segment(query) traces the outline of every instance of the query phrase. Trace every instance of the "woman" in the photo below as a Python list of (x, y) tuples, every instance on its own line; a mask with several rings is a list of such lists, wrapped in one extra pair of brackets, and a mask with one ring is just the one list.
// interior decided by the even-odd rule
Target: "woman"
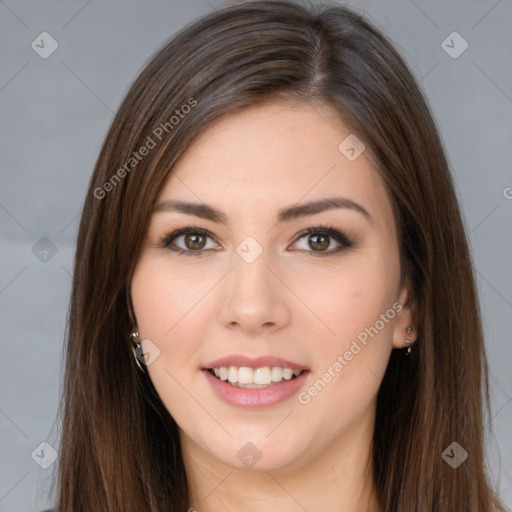
[(238, 4), (208, 15), (183, 30), (155, 55), (130, 89), (108, 132), (90, 183), (79, 230), (69, 325), (57, 511), (95, 511), (276, 510), (373, 511), (505, 511), (491, 490), (483, 461), (484, 413), (488, 398), (486, 359), (471, 260), (452, 180), (430, 110), (407, 66), (386, 38), (357, 14), (339, 5), (319, 6), (279, 1)]

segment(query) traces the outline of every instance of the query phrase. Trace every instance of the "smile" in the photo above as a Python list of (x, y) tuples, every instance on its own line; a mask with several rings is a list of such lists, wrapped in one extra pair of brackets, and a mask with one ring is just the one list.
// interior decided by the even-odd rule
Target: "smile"
[(303, 371), (303, 370), (277, 366), (266, 366), (254, 369), (246, 366), (222, 366), (207, 370), (218, 379), (226, 382), (236, 387), (249, 389), (260, 388), (265, 388), (279, 383), (297, 378)]
[[(284, 377), (289, 375), (287, 368), (278, 368), (273, 375), (277, 378), (280, 369), (283, 377), (278, 381), (265, 384), (254, 384), (255, 379), (264, 378), (268, 381), (268, 375), (272, 376), (274, 367), (268, 367), (269, 371), (258, 372), (259, 368), (254, 369), (251, 379), (252, 383), (231, 382), (227, 380), (221, 380), (220, 375), (221, 368), (225, 368), (229, 375), (229, 367), (216, 367), (219, 373), (219, 378), (215, 374), (215, 369), (204, 369), (202, 372), (215, 395), (225, 403), (236, 408), (249, 409), (263, 409), (275, 406), (290, 399), (298, 393), (305, 385), (307, 377), (311, 372), (307, 370), (296, 370), (297, 375), (292, 371), (292, 375), (288, 380)], [(235, 376), (239, 377), (242, 369), (242, 380), (244, 380), (244, 367), (235, 367), (232, 371), (233, 381)], [(247, 381), (250, 375), (247, 371)], [(257, 374), (256, 378), (253, 373)]]

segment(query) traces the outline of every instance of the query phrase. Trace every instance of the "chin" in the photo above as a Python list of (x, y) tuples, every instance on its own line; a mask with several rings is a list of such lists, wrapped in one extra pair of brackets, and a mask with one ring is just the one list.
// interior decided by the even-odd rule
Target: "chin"
[[(250, 430), (244, 430), (244, 435), (236, 436), (228, 441), (223, 445), (219, 445), (218, 440), (212, 440), (210, 447), (215, 446), (214, 450), (210, 450), (213, 456), (220, 462), (237, 470), (256, 472), (287, 470), (297, 468), (300, 464), (299, 460), (303, 458), (304, 443), (300, 442), (300, 437), (295, 429), (296, 439), (291, 439), (288, 430), (288, 435), (283, 437), (277, 436), (271, 440), (272, 434), (268, 435), (276, 425), (269, 429), (265, 429), (265, 433), (258, 431), (251, 435)], [(288, 440), (285, 444), (284, 439)]]

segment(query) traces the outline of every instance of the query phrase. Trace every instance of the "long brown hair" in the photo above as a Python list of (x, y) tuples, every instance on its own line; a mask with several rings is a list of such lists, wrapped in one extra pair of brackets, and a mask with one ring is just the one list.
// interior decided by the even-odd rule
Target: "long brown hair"
[[(488, 380), (481, 322), (470, 253), (454, 187), (438, 132), (426, 101), (407, 66), (389, 41), (357, 13), (341, 5), (282, 1), (254, 1), (230, 6), (201, 18), (181, 31), (159, 50), (132, 85), (114, 119), (101, 150), (86, 195), (77, 242), (67, 338), (66, 364), (61, 405), (62, 432), (58, 473), (58, 512), (185, 511), (188, 506), (188, 485), (181, 454), (177, 426), (159, 398), (148, 376), (137, 370), (132, 352), (129, 284), (147, 228), (152, 205), (177, 160), (201, 131), (223, 115), (270, 99), (331, 105), (370, 151), (392, 199), (399, 240), (403, 278), (409, 278), (417, 311), (419, 337), (409, 358), (394, 350), (378, 395), (377, 414), (373, 444), (374, 477), (382, 510), (388, 512), (486, 512), (505, 510), (491, 490), (485, 470), (483, 450), (485, 414), (488, 410)], [(455, 441), (469, 454), (456, 470), (443, 460), (442, 452)]]

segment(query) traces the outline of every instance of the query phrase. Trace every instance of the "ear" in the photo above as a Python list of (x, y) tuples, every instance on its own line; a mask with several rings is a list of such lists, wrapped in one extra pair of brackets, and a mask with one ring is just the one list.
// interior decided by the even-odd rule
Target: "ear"
[[(399, 294), (398, 301), (402, 308), (401, 310), (397, 312), (393, 335), (393, 348), (403, 348), (411, 345), (404, 342), (407, 339), (414, 343), (416, 340), (418, 335), (417, 324), (415, 317), (415, 305), (412, 300), (410, 289), (410, 281), (407, 279)], [(408, 334), (407, 330), (408, 328), (412, 329)]]

